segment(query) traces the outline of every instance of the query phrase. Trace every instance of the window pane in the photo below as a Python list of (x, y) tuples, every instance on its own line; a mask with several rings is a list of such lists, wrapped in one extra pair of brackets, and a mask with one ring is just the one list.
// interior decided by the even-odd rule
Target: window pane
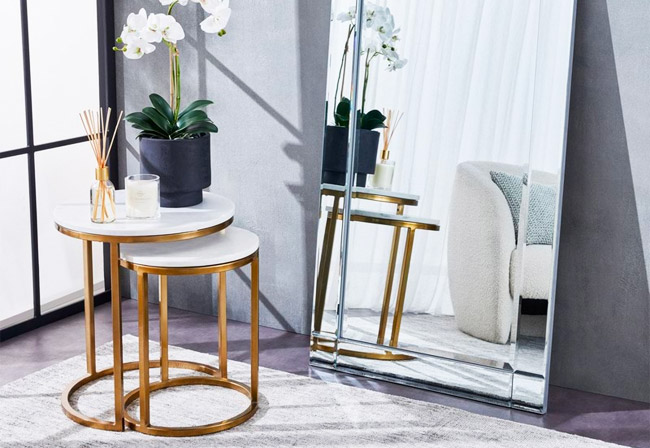
[[(87, 0), (68, 0), (64, 3), (50, 0), (28, 0), (29, 32), (35, 143), (39, 144), (83, 135), (83, 129), (78, 115), (83, 109), (99, 107), (98, 74), (98, 56), (96, 2)], [(55, 37), (62, 33), (66, 35), (63, 40)]]
[[(83, 299), (83, 265), (81, 241), (61, 234), (54, 227), (52, 217), (53, 210), (59, 203), (89, 203), (89, 190), (94, 177), (95, 162), (88, 142), (69, 146), (37, 152), (35, 156), (36, 168), (36, 181), (41, 302), (41, 311), (45, 313), (61, 306)], [(95, 292), (104, 291), (103, 272), (102, 244), (94, 243), (93, 248), (93, 264)]]
[[(20, 5), (18, 0), (3, 1), (2, 13), (3, 17), (2, 48), (2, 70), (0, 70), (0, 83), (3, 93), (2, 106), (0, 110), (0, 151), (15, 149), (26, 146), (26, 139), (24, 101), (22, 47)], [(4, 107), (4, 105), (11, 105), (11, 107)]]
[(32, 264), (31, 251), (27, 155), (0, 159), (0, 203), (2, 207), (0, 214), (0, 329), (30, 319), (33, 315)]

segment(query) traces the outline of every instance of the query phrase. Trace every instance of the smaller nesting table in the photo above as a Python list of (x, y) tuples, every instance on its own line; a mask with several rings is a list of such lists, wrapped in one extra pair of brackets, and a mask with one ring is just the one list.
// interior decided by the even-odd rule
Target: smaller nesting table
[[(231, 226), (221, 232), (197, 239), (169, 243), (127, 244), (122, 246), (122, 266), (136, 272), (138, 288), (139, 356), (139, 376), (140, 386), (125, 396), (125, 409), (138, 398), (140, 407), (140, 419), (136, 419), (124, 411), (127, 426), (141, 433), (163, 436), (194, 436), (208, 434), (228, 429), (240, 424), (252, 417), (257, 410), (259, 357), (258, 343), (259, 327), (259, 309), (258, 298), (259, 278), (258, 237), (249, 231)], [(168, 356), (167, 275), (198, 275), (219, 273), (218, 288), (219, 368), (183, 361), (169, 361)], [(250, 405), (243, 411), (228, 419), (199, 426), (171, 427), (152, 425), (150, 419), (150, 393), (158, 390), (187, 385), (201, 385), (223, 387), (242, 393), (250, 400)], [(226, 288), (226, 272), (251, 264), (251, 387), (228, 378), (227, 371)], [(150, 384), (149, 371), (151, 365), (149, 354), (148, 303), (148, 274), (160, 275), (160, 324), (161, 354), (159, 362), (161, 381)], [(185, 376), (169, 379), (169, 365), (205, 372), (210, 376)]]

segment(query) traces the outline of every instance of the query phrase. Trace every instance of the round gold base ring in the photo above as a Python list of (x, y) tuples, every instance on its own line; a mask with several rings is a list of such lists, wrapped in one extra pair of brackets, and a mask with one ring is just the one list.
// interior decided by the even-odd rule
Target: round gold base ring
[[(73, 394), (79, 389), (85, 385), (104, 377), (113, 375), (113, 367), (111, 367), (88, 375), (70, 384), (63, 392), (61, 396), (61, 402), (63, 410), (66, 416), (77, 423), (91, 428), (114, 431), (122, 431), (121, 426), (112, 421), (108, 421), (86, 416), (71, 406), (70, 401)], [(187, 369), (219, 377), (220, 375), (219, 369), (208, 365), (187, 361), (173, 360), (169, 360), (169, 367), (174, 368)], [(139, 362), (123, 363), (123, 372), (139, 370)], [(160, 367), (160, 360), (153, 360), (149, 363), (151, 368), (155, 368)]]
[[(150, 392), (175, 387), (193, 385), (204, 385), (222, 387), (240, 392), (250, 400), (250, 404), (247, 409), (233, 417), (220, 421), (199, 426), (183, 427), (170, 427), (150, 425), (141, 425), (139, 420), (135, 419), (125, 410), (125, 422), (128, 427), (141, 433), (158, 436), (179, 437), (206, 435), (229, 429), (239, 425), (252, 417), (257, 410), (257, 402), (253, 402), (250, 387), (242, 383), (229, 379), (204, 376), (189, 376), (176, 378), (161, 382), (150, 383)], [(125, 409), (139, 397), (139, 387), (125, 396)]]

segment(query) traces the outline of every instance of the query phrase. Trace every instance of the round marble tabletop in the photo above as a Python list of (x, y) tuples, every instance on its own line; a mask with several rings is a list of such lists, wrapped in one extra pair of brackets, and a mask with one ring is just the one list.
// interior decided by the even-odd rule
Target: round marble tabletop
[(81, 239), (104, 242), (153, 242), (174, 241), (206, 235), (222, 230), (232, 223), (235, 207), (232, 201), (222, 196), (207, 192), (203, 192), (203, 202), (192, 207), (176, 208), (161, 208), (160, 218), (153, 220), (137, 220), (127, 219), (124, 201), (124, 191), (119, 189), (116, 193), (116, 220), (111, 223), (99, 224), (91, 222), (90, 215), (90, 203), (63, 204), (56, 207), (53, 214), (57, 229), (64, 234)]

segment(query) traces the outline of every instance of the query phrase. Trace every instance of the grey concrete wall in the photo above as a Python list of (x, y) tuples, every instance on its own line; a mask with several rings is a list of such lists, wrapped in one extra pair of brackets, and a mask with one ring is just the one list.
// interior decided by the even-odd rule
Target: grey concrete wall
[[(207, 110), (221, 131), (212, 138), (212, 191), (230, 197), (236, 204), (235, 224), (252, 230), (260, 236), (261, 324), (303, 333), (309, 332), (315, 256), (321, 152), (330, 14), (328, 0), (285, 0), (281, 2), (261, 0), (232, 1), (233, 13), (224, 38), (203, 33), (197, 24), (206, 16), (198, 4), (175, 8), (175, 15), (185, 28), (186, 38), (180, 43), (184, 105), (197, 98), (207, 98), (216, 102)], [(160, 43), (155, 52), (133, 62), (118, 56), (117, 69), (118, 98), (126, 113), (138, 110), (148, 104), (148, 93), (157, 92), (165, 96), (168, 91), (167, 49)], [(170, 305), (203, 313), (215, 314), (216, 280), (208, 276), (170, 279)], [(244, 268), (228, 276), (228, 317), (236, 320), (249, 321), (249, 268)], [(127, 126), (126, 133), (121, 135), (121, 174), (138, 173), (139, 165), (135, 132)], [(143, 0), (136, 2), (117, 0), (116, 5), (116, 24), (118, 36), (129, 12), (143, 7), (149, 12), (164, 12), (158, 0)], [(124, 294), (134, 296), (134, 280), (123, 273)], [(157, 294), (152, 281), (151, 295)]]
[(559, 258), (554, 340), (551, 361), (551, 384), (637, 400), (650, 401), (650, 300), (646, 259), (650, 253), (650, 32), (650, 3), (646, 0), (579, 0), (578, 5), (560, 251)]

